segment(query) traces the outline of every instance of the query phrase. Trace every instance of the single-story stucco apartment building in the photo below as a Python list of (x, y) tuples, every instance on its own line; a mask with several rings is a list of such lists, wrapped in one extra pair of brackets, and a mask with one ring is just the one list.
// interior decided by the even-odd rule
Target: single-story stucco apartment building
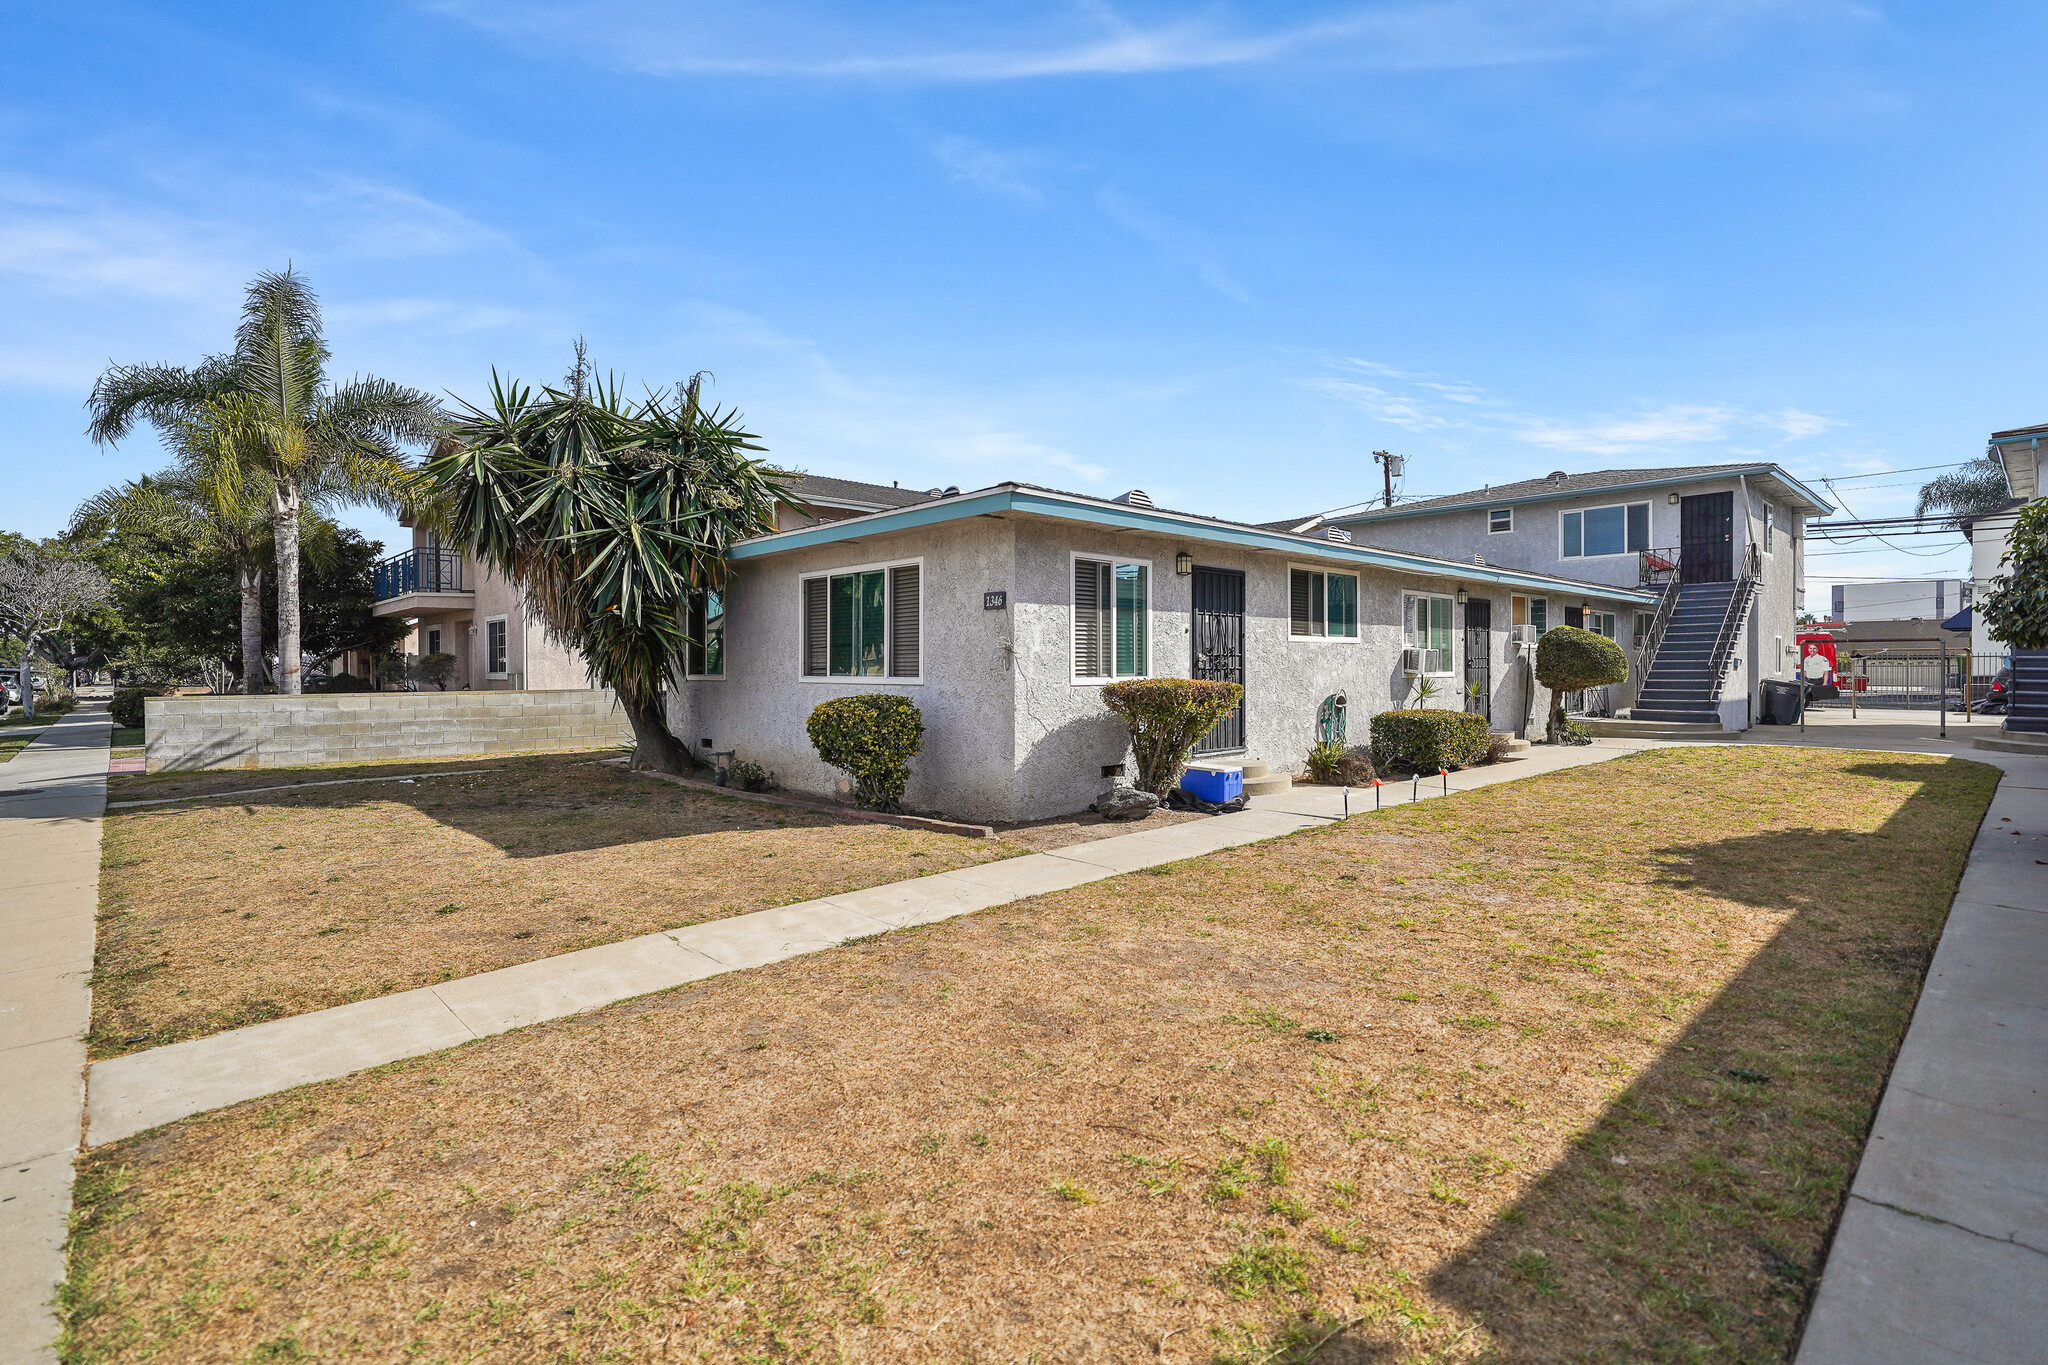
[(1205, 740), (1204, 754), (1265, 760), (1278, 770), (1299, 769), (1326, 699), (1344, 698), (1349, 740), (1362, 743), (1372, 714), (1413, 703), (1424, 680), (1436, 689), (1430, 706), (1486, 711), (1496, 730), (1520, 731), (1549, 704), (1528, 667), (1535, 628), (1511, 623), (1655, 612), (1661, 590), (1359, 543), (1344, 528), (1255, 526), (1157, 508), (1139, 491), (1107, 499), (1008, 482), (763, 535), (733, 548), (730, 579), (670, 695), (673, 730), (705, 752), (730, 752), (768, 768), (788, 788), (832, 793), (843, 777), (817, 759), (804, 725), (819, 701), (860, 692), (897, 692), (916, 701), (928, 731), (905, 798), (910, 807), (991, 820), (1027, 820), (1082, 810), (1106, 788), (1128, 752), (1125, 728), (1101, 703), (1102, 684), (1128, 677), (1219, 677), (1244, 683), (1245, 705)]

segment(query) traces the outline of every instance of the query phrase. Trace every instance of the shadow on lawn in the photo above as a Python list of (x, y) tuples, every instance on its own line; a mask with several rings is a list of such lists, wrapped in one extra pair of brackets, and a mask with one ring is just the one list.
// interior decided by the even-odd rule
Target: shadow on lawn
[[(176, 814), (205, 809), (348, 811), (398, 804), (488, 843), (513, 857), (535, 857), (749, 829), (876, 826), (834, 813), (749, 802), (679, 787), (632, 774), (592, 753), (495, 756), (392, 769), (315, 769), (284, 776), (282, 770), (241, 774), (247, 785), (267, 788), (185, 805), (136, 808), (136, 814)], [(115, 799), (148, 799), (240, 790), (226, 773), (207, 773), (203, 783), (132, 786), (115, 794)], [(350, 785), (289, 787), (286, 782), (313, 783), (366, 777), (379, 779)]]
[[(1861, 776), (1916, 784), (1904, 806), (1875, 833), (1805, 828), (1665, 849), (1668, 883), (1792, 917), (1660, 1057), (1599, 1115), (1566, 1158), (1430, 1280), (1433, 1292), (1482, 1324), (1496, 1346), (1484, 1359), (1509, 1361), (1776, 1360), (1791, 1356), (1843, 1200), (1973, 838), (1998, 776), (1989, 766), (1952, 759), (1938, 766), (1873, 762), (1847, 770)], [(1318, 1365), (1360, 1365), (1385, 1358), (1386, 1340), (1341, 1336), (1315, 1356)]]

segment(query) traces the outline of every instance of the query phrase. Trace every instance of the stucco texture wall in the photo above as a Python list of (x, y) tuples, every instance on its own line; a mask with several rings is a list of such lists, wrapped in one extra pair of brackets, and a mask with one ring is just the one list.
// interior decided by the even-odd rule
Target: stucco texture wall
[(146, 771), (273, 767), (601, 747), (631, 741), (631, 726), (608, 692), (580, 689), (571, 691), (350, 693), (291, 696), (152, 698), (145, 702)]
[[(904, 694), (920, 708), (926, 728), (925, 748), (913, 765), (905, 802), (910, 808), (990, 819), (1014, 819), (1013, 686), (1008, 645), (1011, 613), (982, 610), (983, 591), (1013, 589), (1013, 522), (992, 518), (977, 519), (735, 563), (725, 598), (727, 617), (724, 677), (683, 681), (670, 690), (670, 726), (697, 751), (730, 750), (773, 771), (781, 785), (796, 791), (838, 795), (844, 775), (819, 760), (804, 728), (812, 709), (829, 698), (871, 692)], [(808, 679), (801, 675), (801, 581), (805, 576), (912, 561), (922, 561), (922, 683), (880, 677)]]

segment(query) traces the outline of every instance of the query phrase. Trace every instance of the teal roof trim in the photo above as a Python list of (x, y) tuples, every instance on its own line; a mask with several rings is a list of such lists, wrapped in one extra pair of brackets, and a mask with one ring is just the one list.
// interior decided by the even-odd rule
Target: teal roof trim
[(757, 559), (796, 550), (901, 532), (977, 516), (1015, 512), (1182, 537), (1384, 569), (1414, 576), (1452, 579), (1546, 592), (1560, 592), (1648, 606), (1659, 601), (1655, 593), (1487, 565), (1477, 565), (1355, 544), (1319, 540), (1177, 513), (1045, 492), (1015, 485), (1001, 486), (901, 509), (870, 514), (743, 541), (728, 551), (731, 560)]
[(1768, 475), (1786, 485), (1825, 515), (1833, 513), (1836, 507), (1773, 463), (1732, 468), (1709, 475), (1693, 474), (1660, 479), (1646, 480), (1493, 499), (1477, 498), (1451, 506), (1420, 506), (1413, 509), (1398, 508), (1328, 517), (1325, 524), (1357, 527), (1385, 521), (1466, 513), (1482, 513), (1488, 509), (1569, 500), (1598, 500), (1612, 494), (1685, 484), (1733, 480), (1743, 476)]

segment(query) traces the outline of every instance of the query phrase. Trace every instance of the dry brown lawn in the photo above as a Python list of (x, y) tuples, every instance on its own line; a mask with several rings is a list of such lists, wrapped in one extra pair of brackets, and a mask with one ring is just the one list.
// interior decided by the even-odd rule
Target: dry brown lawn
[(1735, 748), (1666, 750), (1403, 808), (724, 978), (169, 1126), (85, 1157), (65, 1302), (68, 1361), (1172, 1361), (1309, 1359), (1324, 1361), (1770, 1361), (1787, 1357), (1845, 1187), (1996, 772), (1958, 759), (1835, 751)]
[(392, 775), (390, 766), (194, 774), (142, 786), (154, 796), (241, 789), (262, 778), (267, 789), (247, 796), (111, 811), (105, 821), (91, 1054), (98, 1058), (407, 989), (632, 936), (1009, 856), (1013, 846), (717, 797), (630, 775), (587, 754), (551, 754), (426, 765), (416, 780), (292, 788), (287, 783)]

